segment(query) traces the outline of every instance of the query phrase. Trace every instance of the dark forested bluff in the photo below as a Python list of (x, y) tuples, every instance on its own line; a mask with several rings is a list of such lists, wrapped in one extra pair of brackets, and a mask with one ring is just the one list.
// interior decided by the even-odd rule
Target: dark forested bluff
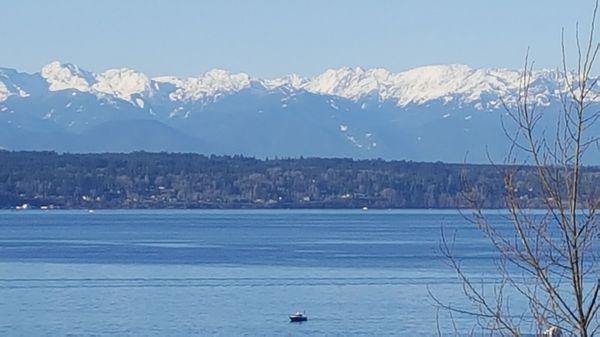
[[(137, 152), (126, 154), (60, 154), (53, 152), (18, 152), (0, 151), (0, 208), (11, 208), (27, 203), (32, 208), (286, 208), (461, 208), (473, 206), (464, 197), (465, 186), (475, 187), (482, 200), (481, 207), (492, 208), (504, 208), (504, 177), (502, 168), (486, 165), (431, 163), (400, 161), (308, 158), (262, 160), (238, 156), (207, 156), (194, 154), (155, 153)], [(540, 190), (533, 168), (525, 167), (520, 170), (516, 195), (533, 207), (542, 205), (539, 195)], [(585, 176), (591, 187), (600, 187), (600, 168), (587, 168)]]

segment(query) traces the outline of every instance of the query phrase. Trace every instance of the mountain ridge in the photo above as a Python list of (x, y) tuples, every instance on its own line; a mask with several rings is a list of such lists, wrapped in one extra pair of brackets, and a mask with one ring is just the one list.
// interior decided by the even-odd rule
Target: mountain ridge
[[(135, 134), (122, 127), (113, 135), (122, 145), (131, 142), (131, 150), (187, 151), (222, 154), (240, 154), (263, 157), (286, 156), (310, 156), (403, 159), (411, 160), (461, 162), (468, 155), (473, 162), (486, 162), (491, 148), (494, 159), (502, 158), (507, 143), (500, 120), (505, 115), (504, 104), (513, 105), (519, 96), (521, 76), (519, 71), (500, 68), (476, 69), (460, 64), (424, 66), (397, 73), (380, 68), (367, 69), (345, 67), (327, 70), (311, 79), (292, 74), (272, 79), (257, 78), (244, 73), (234, 74), (222, 69), (213, 69), (195, 77), (181, 78), (170, 76), (151, 77), (130, 68), (114, 68), (96, 74), (73, 64), (54, 61), (43, 67), (40, 72), (31, 74), (0, 67), (0, 126), (10, 131), (0, 138), (0, 147), (21, 150), (51, 149), (59, 151), (72, 151), (73, 136), (101, 138), (86, 140), (85, 144), (112, 143), (105, 135), (88, 132), (101, 125), (116, 125), (123, 123), (136, 130)], [(546, 109), (544, 124), (550, 128), (560, 108), (560, 96), (564, 87), (555, 70), (537, 70), (532, 73), (531, 99)], [(80, 152), (95, 152), (98, 146), (80, 147)], [(151, 120), (164, 125), (151, 124), (131, 121)], [(140, 143), (140, 134), (146, 135), (149, 144)], [(157, 147), (156, 139), (163, 139), (164, 148)], [(102, 149), (116, 151), (123, 146), (113, 148), (109, 146)], [(186, 145), (186, 142), (211, 145)]]
[[(311, 78), (305, 78), (293, 73), (288, 75), (270, 79), (253, 77), (245, 73), (232, 73), (226, 70), (215, 68), (194, 77), (181, 78), (174, 76), (164, 76), (150, 77), (138, 71), (128, 68), (117, 68), (109, 69), (97, 74), (83, 69), (74, 64), (54, 61), (44, 66), (38, 73), (19, 73), (34, 76), (38, 74), (47, 82), (49, 91), (74, 90), (82, 92), (93, 92), (99, 95), (110, 95), (131, 102), (131, 96), (135, 94), (151, 95), (160, 90), (160, 84), (171, 84), (174, 88), (169, 97), (174, 101), (179, 100), (184, 101), (199, 100), (205, 97), (239, 91), (247, 88), (254, 84), (269, 90), (277, 89), (282, 87), (294, 90), (303, 90), (317, 94), (324, 94), (356, 100), (377, 93), (381, 100), (396, 99), (399, 106), (442, 98), (450, 99), (451, 95), (462, 94), (470, 101), (480, 99), (483, 93), (511, 94), (520, 87), (521, 71), (504, 68), (484, 68), (474, 69), (464, 64), (434, 65), (419, 67), (396, 73), (380, 68), (369, 69), (344, 67), (326, 70), (320, 74)], [(557, 73), (553, 70), (543, 69), (533, 72), (533, 82), (544, 80), (556, 80)], [(7, 89), (2, 76), (5, 70), (14, 70), (0, 67), (0, 92), (6, 91), (16, 94)], [(8, 96), (0, 96), (0, 100), (5, 100)]]

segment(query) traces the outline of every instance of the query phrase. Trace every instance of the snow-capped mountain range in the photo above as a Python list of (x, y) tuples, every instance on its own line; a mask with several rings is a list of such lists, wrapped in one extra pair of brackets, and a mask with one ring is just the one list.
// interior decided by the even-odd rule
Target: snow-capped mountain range
[[(40, 74), (47, 84), (47, 90), (52, 91), (73, 90), (95, 94), (98, 98), (113, 97), (139, 105), (133, 97), (138, 95), (142, 99), (151, 99), (158, 92), (166, 93), (171, 102), (188, 102), (214, 100), (221, 96), (235, 93), (254, 85), (268, 90), (285, 89), (292, 91), (305, 91), (316, 94), (329, 95), (354, 100), (374, 96), (383, 101), (387, 100), (396, 101), (398, 106), (405, 106), (412, 103), (419, 104), (438, 99), (452, 100), (457, 98), (466, 103), (478, 101), (490, 96), (509, 97), (515, 94), (520, 85), (521, 75), (519, 71), (504, 69), (473, 69), (465, 65), (442, 65), (421, 67), (398, 73), (393, 73), (381, 68), (372, 69), (352, 68), (329, 69), (312, 79), (303, 78), (295, 74), (273, 79), (253, 78), (244, 73), (233, 74), (222, 69), (214, 69), (198, 76), (184, 79), (170, 76), (150, 78), (144, 74), (128, 68), (113, 69), (97, 74), (81, 69), (77, 65), (55, 61), (43, 67)], [(534, 79), (539, 85), (533, 85), (537, 97), (546, 100), (557, 92), (556, 75), (553, 71), (543, 70), (534, 73)], [(25, 96), (29, 94), (17, 85), (11, 83), (11, 78), (2, 70), (0, 81), (0, 102), (12, 95)]]
[[(462, 161), (469, 152), (473, 161), (483, 161), (486, 150), (501, 153), (505, 143), (501, 130), (500, 117), (503, 113), (502, 101), (509, 104), (515, 101), (521, 82), (521, 72), (507, 69), (473, 69), (464, 65), (441, 65), (421, 67), (398, 73), (380, 69), (343, 68), (327, 70), (314, 78), (304, 78), (295, 74), (273, 79), (256, 78), (244, 73), (233, 74), (217, 68), (195, 77), (181, 78), (170, 76), (152, 77), (128, 68), (112, 69), (99, 73), (87, 71), (73, 64), (52, 62), (42, 68), (39, 73), (30, 74), (0, 67), (0, 128), (5, 130), (0, 137), (0, 146), (9, 149), (48, 149), (60, 151), (109, 151), (156, 150), (264, 156), (323, 156), (378, 157), (400, 159)], [(563, 88), (554, 71), (540, 70), (533, 73), (532, 96), (538, 104), (552, 111)]]

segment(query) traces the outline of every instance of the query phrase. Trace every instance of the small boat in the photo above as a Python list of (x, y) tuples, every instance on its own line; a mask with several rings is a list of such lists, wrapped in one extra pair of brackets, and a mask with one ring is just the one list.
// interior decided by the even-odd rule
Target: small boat
[(308, 319), (304, 312), (299, 312), (299, 311), (295, 313), (290, 315), (289, 316), (291, 322), (300, 322), (307, 321)]
[(25, 203), (20, 206), (16, 206), (15, 208), (17, 211), (26, 210), (30, 208), (29, 204)]

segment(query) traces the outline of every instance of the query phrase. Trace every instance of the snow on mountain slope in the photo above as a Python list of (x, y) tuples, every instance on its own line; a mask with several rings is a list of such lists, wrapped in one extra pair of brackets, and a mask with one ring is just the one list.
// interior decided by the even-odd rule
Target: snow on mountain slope
[(0, 102), (6, 101), (10, 96), (15, 96), (23, 98), (30, 96), (29, 92), (24, 90), (18, 83), (21, 82), (18, 73), (14, 70), (10, 69), (0, 68)]
[(92, 87), (93, 91), (97, 93), (116, 97), (126, 101), (133, 102), (132, 97), (135, 94), (146, 94), (148, 97), (152, 95), (149, 78), (145, 75), (132, 69), (125, 68), (108, 70), (97, 76), (96, 77), (96, 82)]
[(50, 91), (57, 91), (71, 89), (86, 92), (90, 91), (91, 82), (94, 81), (93, 75), (87, 72), (82, 71), (78, 66), (71, 64), (63, 64), (57, 61), (54, 61), (43, 67), (41, 71), (41, 76), (48, 82)]
[[(397, 73), (382, 69), (341, 68), (328, 70), (312, 78), (303, 78), (294, 74), (272, 79), (263, 79), (217, 69), (187, 79), (168, 76), (151, 78), (145, 74), (128, 68), (110, 69), (98, 74), (86, 71), (73, 64), (53, 62), (43, 67), (40, 73), (28, 74), (0, 67), (0, 128), (0, 148), (73, 150), (73, 135), (87, 135), (93, 139), (78, 151), (94, 151), (100, 149), (91, 145), (115, 140), (101, 150), (136, 149), (146, 136), (160, 146), (151, 148), (169, 151), (188, 151), (195, 149), (185, 145), (194, 139), (210, 145), (206, 151), (213, 153), (236, 153), (259, 156), (333, 156), (398, 158), (416, 160), (463, 161), (467, 151), (470, 155), (469, 160), (486, 162), (488, 150), (501, 158), (505, 137), (500, 124), (500, 100), (510, 103), (518, 96), (521, 78), (519, 71), (504, 69), (473, 69), (464, 65), (442, 65), (421, 67)], [(553, 70), (541, 70), (533, 72), (530, 97), (547, 106), (549, 121), (560, 106), (558, 96), (564, 89)], [(156, 127), (140, 121), (153, 121)], [(114, 129), (114, 136), (107, 132)]]
[(91, 92), (99, 96), (112, 96), (127, 101), (132, 102), (132, 95), (145, 93), (151, 95), (150, 85), (150, 81), (147, 76), (141, 73), (127, 68), (117, 69), (110, 69), (98, 75), (81, 69), (76, 65), (54, 61), (43, 67), (40, 74), (47, 82), (49, 91), (74, 90), (82, 92)]
[[(354, 100), (360, 99), (366, 96), (375, 94), (379, 99), (396, 101), (399, 106), (405, 106), (409, 104), (422, 104), (428, 101), (440, 99), (447, 101), (457, 99), (462, 103), (478, 102), (484, 98), (494, 97), (487, 104), (496, 107), (500, 104), (499, 98), (503, 98), (510, 102), (517, 95), (522, 74), (518, 71), (503, 69), (473, 69), (465, 65), (437, 65), (416, 68), (400, 73), (394, 74), (384, 69), (374, 69), (364, 70), (360, 68), (352, 68), (329, 69), (301, 87), (311, 92), (338, 96)], [(539, 99), (539, 103), (545, 103), (557, 88), (556, 82), (550, 79), (556, 76), (552, 71), (543, 70), (533, 73), (533, 96)], [(551, 82), (552, 86), (547, 88)]]
[[(100, 74), (89, 73), (72, 64), (66, 64), (55, 61), (43, 67), (40, 74), (48, 84), (48, 91), (59, 91), (68, 89), (92, 93), (100, 97), (112, 97), (130, 102), (140, 107), (144, 104), (137, 100), (150, 98), (159, 91), (172, 102), (192, 103), (197, 101), (202, 103), (213, 102), (223, 96), (241, 91), (256, 83), (267, 91), (285, 87), (289, 92), (301, 90), (316, 94), (336, 96), (356, 101), (368, 97), (374, 97), (381, 101), (392, 101), (401, 107), (411, 104), (423, 104), (431, 100), (454, 101), (459, 104), (468, 103), (484, 103), (479, 105), (494, 109), (500, 105), (500, 98), (509, 102), (514, 101), (519, 89), (521, 76), (519, 71), (504, 69), (473, 69), (465, 65), (437, 65), (421, 67), (398, 73), (379, 68), (365, 70), (361, 68), (348, 68), (330, 69), (311, 79), (306, 79), (294, 74), (272, 79), (253, 78), (244, 72), (235, 74), (219, 69), (213, 69), (199, 76), (185, 79), (169, 76), (150, 78), (144, 74), (127, 68), (107, 70)], [(541, 70), (533, 73), (532, 97), (544, 105), (561, 91), (555, 71)], [(1, 88), (1, 98), (6, 99), (9, 89)]]
[(231, 74), (230, 72), (220, 69), (214, 69), (194, 78), (182, 79), (174, 77), (157, 77), (152, 80), (161, 83), (170, 83), (176, 88), (169, 96), (172, 101), (190, 101), (203, 100), (210, 97), (215, 98), (223, 94), (240, 91), (250, 85), (250, 78), (246, 73)]
[(0, 102), (5, 101), (11, 93), (8, 90), (8, 89), (4, 83), (0, 81)]
[(414, 69), (392, 76), (392, 89), (390, 93), (391, 97), (397, 98), (400, 105), (411, 103), (422, 103), (429, 100), (444, 98), (450, 99), (452, 95), (461, 95), (466, 102), (478, 101), (484, 93), (495, 93), (499, 95), (505, 95), (515, 91), (518, 87), (519, 73), (514, 71), (500, 70), (475, 70), (463, 65), (452, 65), (450, 66), (431, 66)]
[(259, 82), (267, 89), (271, 90), (283, 87), (287, 87), (293, 89), (297, 89), (304, 88), (308, 83), (307, 79), (303, 78), (296, 74), (291, 74), (283, 77), (272, 79), (264, 79)]
[(352, 99), (358, 99), (375, 92), (383, 99), (387, 99), (386, 89), (391, 85), (390, 79), (392, 74), (386, 70), (382, 69), (371, 69), (366, 71), (361, 68), (353, 68), (344, 67), (336, 70), (332, 69), (327, 70), (308, 82), (303, 88), (310, 92), (332, 95)]

